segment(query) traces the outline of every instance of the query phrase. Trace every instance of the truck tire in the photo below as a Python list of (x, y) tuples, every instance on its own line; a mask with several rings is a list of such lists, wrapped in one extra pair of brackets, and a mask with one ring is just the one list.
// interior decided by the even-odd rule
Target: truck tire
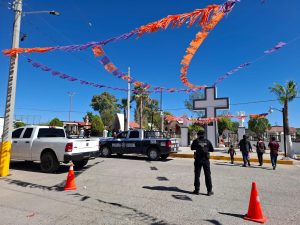
[(100, 152), (100, 156), (105, 157), (110, 157), (111, 153), (111, 151), (109, 147), (107, 146), (105, 146), (101, 148)]
[(85, 160), (77, 161), (73, 161), (75, 169), (80, 169), (84, 167), (86, 164), (87, 166), (88, 160), (89, 159), (83, 159)]
[(166, 160), (169, 156), (169, 154), (162, 154), (161, 157), (162, 160)]
[(148, 156), (150, 160), (154, 161), (159, 159), (160, 155), (159, 151), (158, 150), (158, 149), (151, 147), (153, 148), (149, 148), (148, 152)]
[(42, 152), (40, 165), (42, 172), (48, 173), (52, 173), (58, 170), (59, 166), (59, 163), (56, 156), (53, 152), (49, 151), (47, 151), (43, 153)]

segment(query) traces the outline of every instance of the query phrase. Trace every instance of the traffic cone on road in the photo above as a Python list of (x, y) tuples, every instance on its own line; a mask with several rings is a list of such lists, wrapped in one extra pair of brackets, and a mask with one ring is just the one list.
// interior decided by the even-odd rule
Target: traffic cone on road
[(68, 174), (67, 180), (65, 185), (64, 190), (76, 190), (75, 177), (73, 168), (73, 164), (74, 163), (70, 162), (70, 168)]
[(245, 220), (248, 220), (261, 223), (265, 223), (266, 221), (266, 219), (264, 215), (263, 214), (257, 189), (256, 184), (255, 182), (252, 182), (252, 187), (250, 199), (248, 210), (248, 212), (244, 217)]

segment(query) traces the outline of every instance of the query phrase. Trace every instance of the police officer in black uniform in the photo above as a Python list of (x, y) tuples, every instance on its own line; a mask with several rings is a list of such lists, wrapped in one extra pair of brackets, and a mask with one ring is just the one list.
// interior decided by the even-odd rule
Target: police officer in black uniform
[(196, 151), (194, 154), (195, 161), (194, 162), (194, 170), (195, 176), (194, 183), (195, 189), (193, 193), (197, 195), (199, 195), (200, 183), (200, 177), (201, 169), (203, 166), (205, 177), (205, 181), (207, 189), (207, 195), (209, 196), (214, 194), (212, 190), (211, 172), (210, 169), (209, 152), (213, 152), (214, 151), (212, 143), (207, 139), (206, 140), (204, 131), (199, 131), (197, 134), (197, 139), (196, 139), (192, 142), (191, 149)]

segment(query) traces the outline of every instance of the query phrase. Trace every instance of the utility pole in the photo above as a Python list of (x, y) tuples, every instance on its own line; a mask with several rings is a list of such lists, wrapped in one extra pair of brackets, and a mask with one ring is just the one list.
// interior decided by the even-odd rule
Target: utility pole
[(123, 129), (128, 130), (129, 130), (130, 114), (130, 104), (131, 92), (130, 87), (131, 89), (130, 85), (130, 81), (131, 77), (130, 73), (131, 71), (130, 72), (130, 67), (128, 67), (128, 84), (127, 99), (127, 123), (125, 124), (125, 128)]
[(142, 129), (142, 118), (143, 104), (142, 98), (143, 96), (141, 92), (140, 99), (140, 129)]
[(163, 132), (164, 126), (164, 116), (162, 106), (162, 90), (161, 88), (160, 97), (160, 109), (161, 123), (161, 127), (160, 125), (161, 132)]
[(70, 98), (70, 102), (69, 115), (69, 123), (71, 121), (71, 117), (72, 107), (72, 98), (75, 94), (75, 92), (68, 92), (68, 94)]
[[(9, 69), (8, 82), (5, 113), (4, 123), (2, 144), (0, 156), (0, 177), (8, 176), (9, 172), (10, 156), (12, 140), (13, 123), (14, 109), (15, 104), (16, 84), (17, 79), (18, 59), (18, 54), (10, 56), (10, 64)], [(22, 13), (22, 0), (15, 0), (13, 4), (13, 8), (15, 15), (13, 27), (12, 48), (18, 48), (19, 46), (20, 29)]]

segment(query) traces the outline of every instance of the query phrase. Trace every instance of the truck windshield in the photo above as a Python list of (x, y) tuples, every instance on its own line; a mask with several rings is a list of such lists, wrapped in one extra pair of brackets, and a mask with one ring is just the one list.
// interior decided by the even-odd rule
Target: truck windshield
[(65, 134), (63, 129), (49, 128), (40, 128), (38, 133), (38, 137), (40, 138), (45, 137), (65, 137)]

